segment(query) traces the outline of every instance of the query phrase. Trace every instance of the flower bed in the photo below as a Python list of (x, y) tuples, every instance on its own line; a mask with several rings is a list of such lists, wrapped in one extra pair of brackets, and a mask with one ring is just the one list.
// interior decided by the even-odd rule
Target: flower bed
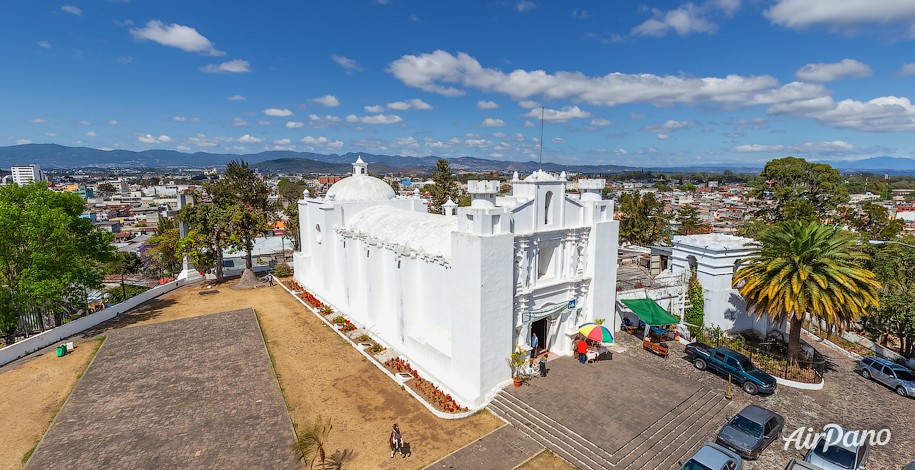
[(371, 353), (376, 354), (386, 349), (383, 347), (366, 334), (362, 334), (357, 340), (361, 343), (367, 343), (372, 345), (367, 348)]
[(468, 411), (468, 409), (459, 405), (450, 395), (445, 393), (433, 383), (420, 377), (419, 373), (408, 364), (410, 363), (400, 358), (393, 358), (385, 362), (385, 366), (394, 373), (409, 373), (413, 378), (413, 382), (406, 384), (424, 397), (426, 401), (434, 406), (439, 410), (451, 413), (456, 413)]
[(308, 304), (317, 309), (324, 309), (326, 306), (321, 302), (312, 294), (306, 290), (306, 289), (295, 281), (291, 280), (289, 283), (291, 289), (296, 292), (300, 292), (297, 295), (307, 302)]

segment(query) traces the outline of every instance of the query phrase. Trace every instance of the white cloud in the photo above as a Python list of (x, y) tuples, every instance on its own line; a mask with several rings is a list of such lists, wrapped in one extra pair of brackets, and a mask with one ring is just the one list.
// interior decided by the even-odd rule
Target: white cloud
[(523, 106), (525, 101), (538, 96), (553, 100), (562, 99), (602, 106), (613, 106), (632, 103), (649, 103), (660, 106), (679, 104), (713, 104), (739, 106), (756, 104), (757, 95), (772, 92), (779, 89), (779, 82), (774, 77), (729, 75), (725, 77), (694, 78), (690, 77), (615, 73), (594, 77), (578, 72), (561, 71), (551, 74), (541, 70), (528, 71), (519, 69), (508, 73), (495, 69), (483, 67), (476, 59), (465, 53), (453, 55), (441, 49), (432, 53), (404, 56), (389, 65), (389, 71), (406, 85), (447, 96), (459, 96), (467, 93), (456, 85), (488, 92), (504, 94), (516, 100)]
[(670, 135), (662, 133), (660, 133), (655, 135), (658, 140), (666, 140), (670, 138)]
[(590, 15), (586, 10), (577, 8), (572, 11), (571, 16), (573, 18), (581, 20), (585, 20), (590, 18)]
[(262, 120), (258, 120), (258, 124), (263, 126), (267, 126), (272, 125), (272, 122), (270, 121), (265, 120), (261, 119)]
[(161, 135), (157, 137), (150, 134), (142, 134), (137, 136), (137, 140), (142, 143), (147, 144), (151, 144), (168, 143), (172, 141), (171, 137), (167, 135)]
[(477, 102), (477, 108), (481, 110), (485, 110), (496, 109), (500, 106), (499, 105), (493, 101), (492, 101), (481, 100)]
[(340, 100), (336, 96), (328, 94), (321, 97), (315, 98), (310, 100), (311, 102), (327, 107), (336, 107), (340, 105)]
[(130, 56), (123, 56), (116, 59), (118, 63), (127, 64), (132, 63), (134, 57)]
[(835, 141), (809, 142), (793, 145), (781, 145), (747, 144), (734, 147), (734, 151), (741, 153), (790, 153), (813, 154), (838, 155), (858, 153), (860, 150), (854, 145), (844, 141), (837, 140)]
[(364, 108), (363, 108), (366, 112), (373, 113), (380, 113), (384, 112), (385, 108), (385, 107), (380, 105), (376, 105), (374, 106), (364, 106)]
[(362, 117), (351, 114), (346, 117), (346, 121), (350, 123), (379, 124), (395, 124), (403, 121), (402, 117), (395, 115), (388, 115), (382, 114), (367, 116), (362, 116)]
[(304, 123), (303, 122), (293, 121), (288, 121), (290, 122), (286, 122), (285, 126), (286, 128), (295, 129), (304, 127)]
[(613, 124), (613, 121), (607, 119), (599, 118), (595, 118), (591, 120), (591, 125), (596, 126), (605, 126)]
[(263, 142), (263, 139), (252, 136), (248, 134), (246, 134), (236, 139), (236, 142), (244, 144), (254, 144)]
[(190, 149), (192, 148), (185, 145), (178, 145), (176, 148), (176, 150), (184, 152), (186, 152), (192, 150)]
[(520, 12), (524, 12), (532, 10), (538, 6), (533, 1), (527, 0), (520, 0), (515, 4), (515, 9)]
[(107, 123), (109, 125), (114, 126), (119, 125), (119, 121), (114, 119), (110, 119)]
[(270, 108), (262, 110), (264, 114), (273, 117), (286, 117), (294, 115), (291, 110), (283, 108), (284, 109), (276, 108)]
[(36, 44), (40, 47), (42, 48), (49, 49), (53, 47), (51, 43), (47, 41), (38, 41)]
[[(546, 108), (542, 110), (543, 120), (563, 122), (573, 119), (582, 118), (587, 118), (591, 117), (591, 113), (582, 110), (577, 106), (569, 106), (558, 110)], [(523, 115), (524, 117), (537, 118), (541, 118), (541, 110), (537, 109), (531, 109), (529, 112)]]
[(46, 119), (39, 117), (35, 117), (37, 118), (32, 118), (28, 120), (28, 122), (38, 124), (46, 123), (47, 122)]
[(413, 109), (418, 110), (428, 110), (433, 109), (433, 107), (419, 99), (415, 98), (407, 101), (400, 101), (392, 102), (387, 104), (387, 109), (400, 110), (400, 111)]
[(94, 131), (89, 131), (85, 133), (84, 136), (89, 137), (96, 137), (97, 135), (98, 134)]
[(489, 118), (485, 118), (482, 123), (482, 127), (504, 127), (506, 126), (505, 122), (501, 119)]
[(309, 125), (316, 128), (325, 128), (341, 122), (342, 120), (340, 117), (332, 115), (326, 115), (322, 116), (315, 114), (309, 114)]
[(658, 37), (665, 36), (672, 31), (681, 37), (696, 33), (714, 34), (717, 30), (717, 25), (705, 17), (706, 12), (704, 8), (695, 5), (691, 3), (687, 3), (678, 8), (666, 12), (656, 9), (652, 9), (653, 17), (632, 29), (632, 34), (638, 36), (654, 36)]
[(391, 142), (391, 145), (395, 147), (404, 147), (412, 149), (418, 149), (420, 146), (419, 140), (411, 136), (410, 137), (398, 138)]
[(204, 134), (197, 134), (196, 136), (188, 139), (189, 142), (198, 147), (207, 148), (215, 147), (219, 143), (209, 138)]
[(241, 95), (232, 95), (227, 97), (227, 99), (231, 101), (245, 101), (246, 99), (247, 98)]
[(23, 145), (30, 144), (33, 142), (29, 139), (18, 139), (15, 141), (16, 145)]
[(896, 74), (901, 77), (906, 77), (910, 76), (915, 75), (915, 63), (904, 63)]
[(522, 127), (528, 128), (532, 128), (535, 127), (535, 123), (531, 121), (525, 121), (522, 123)]
[(236, 59), (236, 60), (227, 61), (219, 64), (209, 64), (200, 68), (200, 71), (207, 73), (246, 73), (251, 71), (250, 64), (245, 60)]
[(77, 122), (79, 123), (77, 124), (84, 125), (90, 125), (90, 122), (87, 120), (81, 120)]
[(559, 137), (556, 137), (552, 139), (552, 142), (556, 144), (565, 144), (566, 142), (565, 140)]
[(915, 131), (915, 108), (907, 97), (886, 96), (864, 101), (848, 99), (836, 102), (831, 97), (827, 97), (810, 104), (806, 107), (797, 106), (793, 108), (784, 107), (777, 109), (792, 114), (810, 117), (834, 127), (855, 129), (863, 131), (878, 132), (904, 132)]
[(190, 118), (183, 116), (175, 116), (171, 119), (176, 122), (198, 122), (200, 118), (196, 117), (190, 117)]
[(362, 72), (364, 69), (353, 59), (344, 56), (338, 55), (331, 55), (331, 59), (341, 67), (349, 74), (356, 72)]
[(224, 56), (225, 52), (217, 50), (212, 42), (191, 27), (177, 24), (166, 25), (158, 20), (150, 20), (144, 28), (135, 28), (130, 30), (131, 35), (138, 40), (150, 40), (165, 46), (177, 48), (189, 52), (194, 52), (214, 56)]
[(837, 63), (812, 63), (804, 66), (797, 70), (796, 75), (798, 79), (814, 82), (830, 82), (848, 77), (855, 78), (869, 77), (874, 73), (870, 66), (853, 59), (844, 59)]
[(777, 0), (775, 4), (765, 12), (765, 16), (774, 23), (793, 29), (803, 29), (814, 26), (823, 26), (833, 30), (846, 30), (854, 27), (873, 24), (897, 24), (908, 25), (915, 22), (915, 2), (907, 0), (801, 0)]
[(683, 121), (669, 120), (661, 124), (654, 124), (643, 126), (642, 130), (655, 133), (662, 133), (688, 129), (699, 125), (699, 122), (689, 121)]
[(73, 5), (67, 4), (60, 6), (60, 10), (67, 13), (77, 16), (82, 16), (82, 10), (79, 8)]
[(289, 145), (293, 142), (291, 140), (287, 138), (283, 138), (283, 139), (274, 140), (274, 144), (279, 145)]
[(58, 134), (55, 132), (45, 132), (44, 135), (48, 137), (57, 137)]
[(231, 121), (230, 125), (231, 125), (235, 127), (246, 127), (250, 126), (248, 122), (238, 117), (236, 117)]
[(316, 138), (311, 136), (306, 136), (301, 139), (301, 141), (303, 144), (321, 147), (325, 147), (331, 149), (338, 149), (343, 147), (344, 143), (339, 140), (329, 139), (323, 136), (320, 136)]

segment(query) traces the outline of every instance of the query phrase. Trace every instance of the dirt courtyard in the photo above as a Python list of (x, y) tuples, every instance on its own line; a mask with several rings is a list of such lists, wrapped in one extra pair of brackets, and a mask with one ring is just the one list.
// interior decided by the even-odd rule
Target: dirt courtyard
[[(251, 307), (257, 312), (292, 421), (296, 427), (305, 426), (319, 416), (329, 417), (333, 425), (328, 444), (328, 455), (337, 450), (352, 449), (354, 456), (345, 469), (380, 469), (421, 468), (502, 425), (500, 420), (485, 411), (462, 420), (445, 420), (435, 417), (319, 320), (279, 286), (237, 291), (230, 288), (231, 282), (217, 287), (219, 293), (199, 296), (202, 286), (187, 286), (158, 298), (124, 316), (72, 340), (78, 347), (73, 354), (58, 358), (47, 352), (15, 362), (0, 370), (0, 423), (0, 469), (20, 468), (24, 455), (36, 445), (82, 373), (98, 344), (95, 339), (107, 329), (128, 327)], [(388, 431), (394, 422), (399, 424), (413, 453), (408, 457), (391, 459), (387, 444)]]

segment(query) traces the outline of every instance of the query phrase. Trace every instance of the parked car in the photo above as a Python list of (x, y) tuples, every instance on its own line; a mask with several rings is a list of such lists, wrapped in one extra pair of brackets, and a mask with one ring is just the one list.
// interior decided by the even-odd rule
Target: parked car
[(685, 462), (681, 465), (681, 470), (743, 470), (743, 462), (740, 456), (728, 449), (713, 443), (707, 443)]
[(747, 393), (753, 395), (760, 393), (773, 393), (776, 389), (777, 383), (774, 377), (759, 369), (745, 356), (727, 347), (717, 347), (713, 348), (706, 344), (697, 342), (686, 345), (685, 353), (696, 369), (701, 370), (710, 369), (725, 374), (729, 374), (738, 385)]
[(902, 469), (903, 470), (915, 470), (915, 461), (911, 462)]
[(742, 410), (727, 424), (721, 429), (715, 442), (737, 453), (743, 458), (754, 461), (766, 447), (778, 439), (784, 426), (784, 418), (780, 415), (760, 406), (750, 405)]
[(867, 379), (873, 379), (895, 390), (898, 395), (905, 397), (915, 397), (915, 373), (906, 367), (882, 358), (867, 357), (860, 360), (854, 369)]
[[(805, 457), (805, 462), (811, 463), (825, 470), (859, 470), (865, 467), (870, 450), (867, 441), (848, 445), (848, 441), (856, 441), (851, 438), (846, 439), (846, 436), (850, 431), (834, 427), (830, 427), (818, 441), (813, 448), (809, 450)], [(827, 442), (837, 442), (833, 445), (826, 446)]]
[(785, 468), (784, 470), (823, 470), (819, 467), (797, 459), (792, 459)]

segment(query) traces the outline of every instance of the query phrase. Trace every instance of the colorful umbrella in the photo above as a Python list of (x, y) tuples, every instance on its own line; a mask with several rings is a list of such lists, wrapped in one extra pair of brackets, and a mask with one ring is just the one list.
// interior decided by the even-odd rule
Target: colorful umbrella
[(587, 323), (580, 326), (578, 331), (587, 338), (596, 341), (604, 343), (613, 343), (613, 337), (611, 332), (605, 327), (596, 323), (590, 322), (592, 323)]

